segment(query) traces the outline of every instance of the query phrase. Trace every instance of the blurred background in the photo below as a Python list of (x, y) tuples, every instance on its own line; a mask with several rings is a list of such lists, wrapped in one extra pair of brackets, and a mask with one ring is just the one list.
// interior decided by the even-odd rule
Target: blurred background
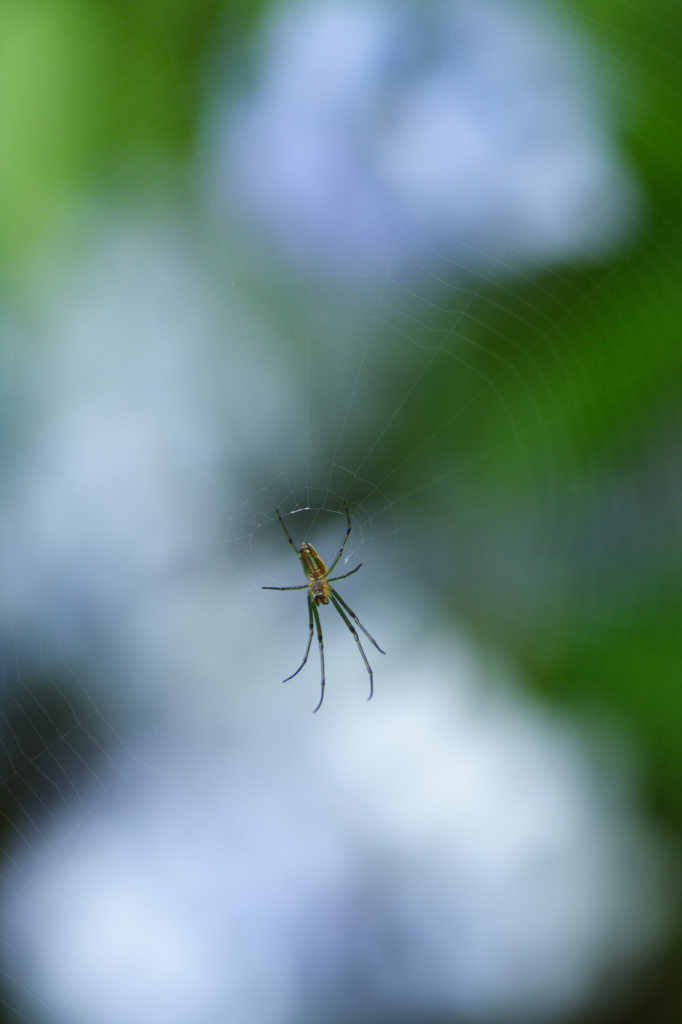
[[(424, 1021), (550, 1021), (667, 1024), (682, 1019), (679, 894), (682, 811), (682, 289), (682, 8), (678, 3), (342, 0), (268, 4), (262, 0), (0, 0), (0, 330), (2, 334), (0, 605), (4, 1014), (7, 1021)], [(343, 535), (345, 501), (354, 519), (348, 557), (364, 567), (341, 592), (388, 653), (373, 658), (376, 697), (365, 705), (367, 678), (352, 640), (324, 615), (328, 692), (320, 714), (317, 651), (298, 678), (280, 687), (303, 653), (308, 623), (302, 597), (260, 591), (299, 583), (301, 574), (274, 515), (278, 505), (297, 544), (306, 537), (332, 559)]]

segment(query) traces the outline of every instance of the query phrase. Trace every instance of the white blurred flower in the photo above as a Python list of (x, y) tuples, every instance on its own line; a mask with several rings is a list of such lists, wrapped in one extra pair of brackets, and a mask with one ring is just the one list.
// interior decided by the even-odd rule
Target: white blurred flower
[(253, 84), (239, 96), (216, 99), (206, 138), (211, 186), (233, 214), (256, 225), (294, 257), (315, 268), (354, 274), (415, 273), (418, 267), (499, 272), (534, 262), (547, 266), (567, 259), (597, 257), (613, 247), (631, 225), (636, 204), (633, 183), (616, 150), (590, 66), (568, 26), (538, 4), (497, 0), (437, 0), (427, 3), (394, 3), (383, 0), (300, 0), (275, 6), (267, 13), (257, 42)]
[[(237, 639), (234, 625), (224, 651), (217, 647), (218, 633), (198, 632), (196, 613), (181, 636), (167, 628), (173, 656), (192, 661), (192, 644), (211, 643), (215, 677), (190, 681), (215, 687), (224, 673), (229, 686), (202, 734), (165, 729), (143, 754), (100, 780), (107, 793), (48, 857), (39, 851), (40, 868), (23, 858), (9, 880), (19, 893), (4, 917), (5, 971), (26, 992), (32, 1020), (45, 1019), (41, 1006), (74, 1024), (115, 1024), (244, 1021), (267, 1024), (306, 1019), (332, 1007), (338, 1020), (402, 1013), (415, 1019), (442, 1014), (465, 1020), (546, 1020), (579, 1009), (606, 978), (636, 964), (660, 938), (663, 914), (656, 848), (626, 801), (618, 802), (596, 778), (575, 735), (500, 687), (478, 658), (436, 635), (404, 638), (381, 623), (392, 657), (373, 706), (362, 704), (341, 642), (329, 644), (336, 686), (324, 714), (313, 719), (299, 694), (273, 686), (287, 645), (275, 645), (249, 676), (249, 647), (257, 644), (262, 623)], [(229, 693), (236, 668), (260, 711), (244, 718)]]
[[(274, 388), (266, 404), (277, 421), (265, 433), (248, 381), (262, 341), (251, 335), (245, 364), (233, 321), (227, 350), (210, 344), (216, 304), (191, 275), (197, 257), (182, 238), (119, 230), (105, 241), (68, 303), (48, 318), (61, 340), (44, 372), (47, 403), (24, 473), (14, 480), (0, 532), (3, 623), (18, 623), (45, 664), (88, 665), (103, 689), (91, 696), (97, 713), (106, 716), (110, 701), (146, 702), (144, 715), (120, 727), (117, 751), (95, 768), (95, 784), (53, 809), (29, 847), (17, 845), (4, 877), (3, 970), (16, 1002), (33, 1020), (77, 1024), (224, 1024), (280, 1024), (332, 1015), (338, 1020), (455, 1015), (469, 1021), (545, 1020), (583, 1007), (609, 978), (622, 978), (660, 943), (666, 919), (661, 850), (638, 814), (617, 763), (595, 767), (577, 732), (531, 705), (505, 675), (449, 629), (427, 626), (433, 611), (408, 590), (368, 572), (360, 592), (373, 631), (387, 650), (372, 703), (365, 703), (367, 677), (350, 635), (325, 617), (329, 687), (322, 713), (311, 716), (319, 683), (315, 666), (283, 688), (278, 682), (302, 654), (306, 621), (300, 595), (266, 594), (224, 561), (223, 508), (252, 501), (237, 467), (259, 465), (259, 449), (298, 429), (282, 410), (297, 406), (294, 381), (272, 374), (273, 352), (255, 377)], [(285, 542), (267, 554), (279, 579), (292, 569)], [(43, 642), (48, 627), (57, 634), (53, 649)]]

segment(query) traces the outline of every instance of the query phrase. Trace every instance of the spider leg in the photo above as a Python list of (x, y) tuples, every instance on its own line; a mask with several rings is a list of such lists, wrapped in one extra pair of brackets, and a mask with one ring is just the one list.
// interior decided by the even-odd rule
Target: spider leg
[(359, 627), (380, 653), (385, 654), (386, 652), (380, 648), (378, 644), (365, 628), (352, 610), (336, 591), (332, 587), (331, 589), (333, 597), (340, 603)]
[(308, 588), (308, 583), (300, 586), (282, 587), (267, 586), (263, 586), (262, 589), (283, 590), (299, 590)]
[[(313, 624), (312, 603), (310, 598), (308, 598), (309, 624), (309, 634), (304, 657), (298, 669), (293, 674), (286, 678), (283, 682), (287, 682), (299, 673), (306, 663), (309, 653), (311, 645), (313, 633)], [(270, 589), (280, 589), (278, 588), (267, 588)]]
[(373, 673), (363, 649), (357, 632), (344, 612), (338, 599), (338, 595), (332, 590), (331, 597), (332, 602), (349, 630), (352, 634), (363, 659), (364, 663), (369, 675), (370, 681), (370, 693), (368, 699), (369, 701), (373, 695)]
[(351, 531), (351, 523), (350, 516), (347, 504), (344, 502), (344, 506), (347, 518), (347, 530), (338, 553), (334, 561), (327, 572), (331, 573), (341, 558), (348, 538)]
[[(310, 609), (315, 619), (320, 656), (321, 674), (321, 694), (319, 702), (313, 713), (317, 712), (321, 706), (323, 701), (325, 688), (325, 678), (324, 653), (322, 631), (319, 617), (319, 613), (316, 604), (309, 598)], [(312, 619), (311, 621), (311, 638), (312, 636)]]
[(281, 526), (286, 536), (288, 541), (292, 547), (298, 558), (299, 556), (299, 552), (287, 530), (282, 517), (278, 508), (276, 508), (276, 512)]
[(339, 580), (351, 575), (356, 572), (361, 568), (363, 563), (360, 563), (359, 565), (349, 572), (338, 577), (334, 577), (330, 580), (328, 577), (327, 583)]

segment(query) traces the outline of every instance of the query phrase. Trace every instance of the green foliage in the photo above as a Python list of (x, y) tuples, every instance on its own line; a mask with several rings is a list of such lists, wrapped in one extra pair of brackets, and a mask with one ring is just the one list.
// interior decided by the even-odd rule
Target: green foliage
[[(455, 556), (428, 563), (428, 585), (487, 637), (507, 647), (547, 697), (620, 719), (643, 746), (655, 805), (671, 824), (682, 829), (682, 601), (679, 596), (682, 538), (679, 522), (682, 383), (682, 60), (682, 7), (677, 0), (575, 0), (556, 7), (574, 19), (605, 62), (606, 103), (620, 121), (620, 142), (645, 186), (643, 226), (628, 249), (609, 262), (480, 287), (473, 299), (448, 287), (403, 334), (385, 309), (373, 328), (376, 341), (385, 330), (397, 363), (382, 381), (374, 412), (381, 439), (362, 467), (362, 477), (375, 482), (427, 533), (446, 521)], [(239, 38), (263, 0), (0, 0), (0, 268), (6, 288), (30, 268), (31, 259), (83, 196), (103, 190), (133, 196), (183, 179), (198, 127), (206, 59), (218, 31)], [(340, 441), (338, 460), (356, 465), (357, 451), (343, 452)], [(499, 553), (511, 550), (518, 562), (510, 566)], [(447, 578), (433, 580), (442, 560)]]
[[(663, 803), (682, 824), (682, 766), (679, 762), (682, 608), (666, 588), (680, 565), (680, 544), (674, 530), (662, 531), (657, 558), (645, 555), (657, 521), (643, 514), (624, 555), (617, 546), (603, 566), (592, 560), (587, 522), (607, 503), (612, 478), (629, 475), (643, 494), (660, 470), (655, 459), (674, 432), (682, 388), (682, 304), (679, 268), (682, 262), (682, 68), (677, 40), (682, 36), (682, 6), (671, 0), (636, 5), (619, 0), (577, 0), (562, 6), (605, 60), (606, 103), (620, 120), (621, 141), (643, 182), (647, 200), (642, 229), (629, 249), (610, 262), (481, 287), (473, 300), (447, 288), (405, 338), (395, 329), (396, 371), (385, 380), (375, 413), (383, 435), (361, 472), (394, 498), (424, 509), (424, 522), (446, 517), (470, 567), (451, 586), (457, 610), (515, 649), (545, 689), (558, 695), (602, 693), (645, 739), (668, 798)], [(6, 283), (17, 276), (82, 196), (101, 189), (132, 195), (182, 179), (196, 137), (207, 55), (219, 31), (239, 38), (263, 0), (0, 0), (0, 193), (0, 267)], [(501, 532), (519, 528), (518, 577), (484, 551)], [(522, 574), (535, 580), (535, 596), (520, 598)], [(408, 385), (398, 366), (409, 368)], [(391, 327), (377, 322), (374, 334)]]
[(133, 193), (148, 167), (179, 163), (188, 153), (196, 131), (203, 62), (214, 29), (221, 19), (237, 31), (256, 5), (250, 2), (227, 4), (214, 0), (25, 0), (0, 0), (0, 93), (2, 97), (0, 183), (0, 270), (15, 270), (17, 261), (29, 257), (69, 212), (73, 203), (88, 191), (104, 185)]

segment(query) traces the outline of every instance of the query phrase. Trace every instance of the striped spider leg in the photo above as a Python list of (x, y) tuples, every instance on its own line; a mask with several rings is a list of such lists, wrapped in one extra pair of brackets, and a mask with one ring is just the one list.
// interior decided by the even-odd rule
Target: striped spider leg
[(313, 713), (318, 711), (323, 702), (325, 687), (325, 670), (323, 637), (319, 614), (318, 605), (331, 603), (353, 636), (361, 655), (370, 679), (370, 691), (368, 701), (373, 696), (373, 673), (360, 641), (354, 622), (381, 654), (385, 654), (348, 605), (330, 583), (346, 578), (359, 570), (363, 563), (346, 573), (335, 577), (330, 575), (340, 561), (351, 530), (351, 522), (348, 506), (344, 504), (347, 520), (346, 532), (337, 555), (329, 569), (311, 544), (304, 542), (297, 548), (287, 530), (280, 512), (276, 509), (277, 516), (288, 541), (302, 565), (307, 582), (301, 586), (281, 587), (262, 587), (273, 590), (307, 590), (309, 625), (308, 641), (303, 659), (297, 670), (283, 681), (288, 681), (298, 674), (306, 664), (310, 650), (314, 631), (316, 630), (320, 656), (321, 678), (321, 697)]

